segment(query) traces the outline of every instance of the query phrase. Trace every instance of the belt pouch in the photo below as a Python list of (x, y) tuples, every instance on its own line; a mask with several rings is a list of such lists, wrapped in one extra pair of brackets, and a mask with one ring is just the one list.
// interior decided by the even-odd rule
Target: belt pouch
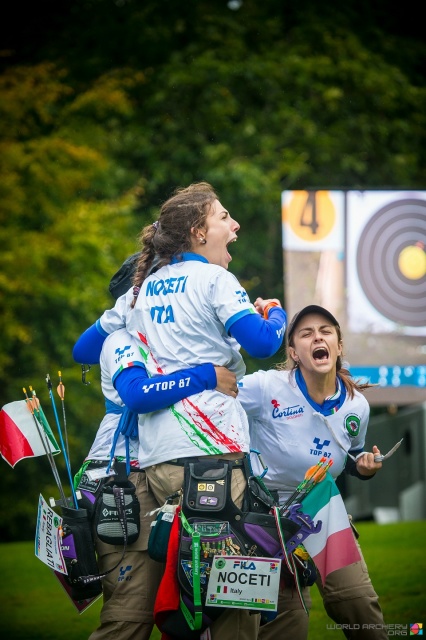
[(201, 512), (206, 514), (211, 513), (220, 513), (224, 508), (227, 500), (228, 492), (230, 496), (231, 468), (231, 464), (227, 461), (223, 460), (209, 459), (208, 457), (195, 462), (186, 461), (184, 468), (184, 484), (183, 509), (187, 516), (192, 515), (197, 515)]
[(151, 559), (160, 562), (166, 562), (168, 545), (172, 526), (176, 513), (177, 505), (165, 504), (159, 512), (156, 518), (151, 524), (151, 528), (148, 543), (148, 553)]
[[(100, 540), (108, 544), (115, 545), (124, 545), (125, 541), (123, 528), (124, 524), (120, 516), (118, 507), (116, 503), (112, 484), (105, 484), (102, 489), (97, 501), (95, 518), (96, 528), (96, 532)], [(115, 485), (124, 489), (124, 507), (126, 519), (127, 533), (127, 545), (134, 543), (138, 539), (140, 532), (140, 505), (136, 493), (136, 487), (131, 481)]]

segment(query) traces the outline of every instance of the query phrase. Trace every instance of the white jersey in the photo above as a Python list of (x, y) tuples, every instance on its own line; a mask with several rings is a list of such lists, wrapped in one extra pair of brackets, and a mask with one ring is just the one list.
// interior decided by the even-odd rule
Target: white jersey
[(166, 373), (208, 362), (227, 367), (241, 379), (245, 372), (245, 365), (239, 350), (239, 345), (228, 333), (229, 328), (235, 321), (248, 314), (256, 312), (245, 291), (234, 275), (223, 268), (197, 259), (191, 259), (165, 266), (149, 276), (144, 281), (134, 309), (127, 312), (126, 325), (129, 332), (144, 341), (145, 335), (150, 350), (155, 356), (155, 362), (151, 362), (153, 375), (157, 370), (157, 364)]
[[(198, 294), (195, 300), (196, 314), (190, 298), (184, 298), (174, 303), (173, 316), (181, 320), (171, 325), (165, 314), (161, 321), (162, 308), (157, 308), (151, 312), (152, 300), (142, 307), (143, 294), (141, 290), (135, 309), (130, 308), (134, 297), (133, 287), (117, 299), (115, 306), (105, 311), (97, 322), (98, 330), (106, 336), (124, 327), (139, 340), (146, 341), (143, 327), (144, 312), (159, 314), (158, 324), (168, 325), (165, 332), (154, 324), (151, 328), (149, 351), (155, 355), (155, 359), (151, 359), (152, 367), (149, 371), (152, 375), (158, 375), (157, 359), (160, 364), (162, 372), (166, 374), (184, 368), (210, 362), (217, 366), (225, 366), (236, 374), (237, 379), (241, 379), (246, 370), (238, 342), (228, 334), (227, 329), (234, 322), (248, 313), (255, 313), (255, 309), (249, 300), (247, 294), (233, 275), (220, 267), (196, 260), (170, 265), (162, 269), (170, 268), (172, 276), (161, 278), (160, 283), (164, 281), (168, 283), (180, 278), (179, 270), (185, 265), (191, 265), (190, 270), (197, 273), (198, 269), (202, 284), (209, 285), (204, 295), (211, 300), (213, 307), (202, 308), (198, 303)], [(214, 277), (210, 282), (206, 282), (210, 274), (205, 271), (214, 270)], [(152, 288), (162, 286), (154, 282), (146, 287), (151, 292)], [(170, 340), (163, 342), (170, 330), (174, 333)], [(200, 334), (203, 330), (203, 321), (207, 327), (206, 332)], [(179, 274), (177, 278), (172, 275), (176, 270)], [(191, 364), (186, 364), (189, 357)], [(217, 299), (213, 299), (213, 291)], [(176, 293), (179, 287), (175, 285)], [(185, 339), (182, 343), (182, 334)], [(165, 347), (165, 356), (162, 355)], [(214, 317), (217, 310), (218, 316)]]
[(126, 327), (126, 317), (133, 299), (133, 287), (117, 299), (114, 308), (105, 311), (96, 323), (99, 331), (105, 335), (109, 335), (115, 331)]
[[(263, 480), (269, 488), (279, 490), (280, 502), (286, 499), (296, 488), (303, 479), (306, 471), (323, 457), (334, 462), (329, 470), (333, 478), (339, 476), (345, 465), (348, 452), (355, 451), (363, 449), (369, 417), (369, 404), (363, 395), (356, 391), (352, 401), (347, 394), (343, 403), (336, 413), (325, 417), (312, 407), (296, 383), (294, 374), (287, 371), (270, 370), (261, 371), (245, 376), (239, 384), (239, 392), (238, 397), (249, 418), (251, 448), (259, 451), (268, 470)], [(264, 471), (253, 453), (251, 457), (254, 471), (257, 475)]]
[[(123, 403), (113, 385), (113, 379), (125, 368), (133, 366), (145, 366), (139, 352), (137, 343), (124, 328), (116, 331), (105, 339), (100, 356), (101, 378), (101, 386), (105, 399), (122, 408)], [(93, 443), (86, 459), (95, 460), (109, 460), (114, 435), (120, 419), (120, 413), (106, 413), (99, 427)], [(126, 457), (124, 436), (119, 435), (115, 450), (115, 457)], [(138, 439), (130, 439), (129, 444), (130, 460), (137, 461), (139, 445)]]
[[(146, 368), (151, 375), (168, 374), (181, 369), (205, 363), (225, 366), (234, 371), (239, 379), (244, 375), (245, 367), (237, 342), (228, 335), (228, 328), (239, 318), (256, 312), (245, 291), (233, 274), (219, 266), (210, 264), (201, 257), (191, 253), (188, 260), (162, 267), (143, 282), (135, 308), (127, 311), (126, 324), (130, 333), (139, 338)], [(166, 409), (139, 416), (139, 466), (144, 467), (182, 457), (249, 451), (248, 420), (238, 400), (214, 390), (207, 390), (183, 400)]]

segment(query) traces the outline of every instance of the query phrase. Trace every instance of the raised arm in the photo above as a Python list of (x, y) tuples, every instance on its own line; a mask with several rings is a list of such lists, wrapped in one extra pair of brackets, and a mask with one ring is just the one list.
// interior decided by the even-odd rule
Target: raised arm
[[(287, 322), (287, 315), (277, 299), (264, 300), (259, 298), (255, 301), (254, 305), (258, 313), (245, 315), (230, 326), (229, 332), (247, 352), (250, 356), (258, 358), (267, 358), (275, 354), (281, 346), (283, 341)], [(265, 310), (267, 315), (266, 320), (264, 317)]]

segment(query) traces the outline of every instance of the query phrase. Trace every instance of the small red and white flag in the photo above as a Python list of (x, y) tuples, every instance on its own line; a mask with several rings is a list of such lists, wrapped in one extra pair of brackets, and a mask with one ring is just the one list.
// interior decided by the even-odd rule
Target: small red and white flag
[(26, 399), (5, 404), (0, 411), (0, 454), (9, 465), (13, 468), (21, 459), (46, 455), (46, 450), (51, 452), (54, 455), (60, 453), (59, 447), (47, 422), (43, 426), (31, 412), (27, 404)]

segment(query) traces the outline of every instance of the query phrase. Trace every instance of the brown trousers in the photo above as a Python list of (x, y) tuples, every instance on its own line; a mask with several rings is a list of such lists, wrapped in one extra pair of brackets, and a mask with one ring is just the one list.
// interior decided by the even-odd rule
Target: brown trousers
[[(164, 569), (164, 565), (151, 559), (147, 550), (151, 522), (156, 517), (144, 515), (159, 506), (148, 486), (145, 472), (131, 472), (128, 479), (136, 486), (136, 492), (140, 505), (140, 516), (141, 530), (138, 540), (128, 547), (123, 560), (115, 570), (103, 579), (103, 604), (100, 616), (101, 625), (90, 635), (90, 640), (149, 640), (154, 626), (153, 611), (155, 599)], [(96, 547), (100, 572), (107, 571), (117, 563), (121, 556), (123, 550), (122, 546), (109, 545), (96, 538)]]

